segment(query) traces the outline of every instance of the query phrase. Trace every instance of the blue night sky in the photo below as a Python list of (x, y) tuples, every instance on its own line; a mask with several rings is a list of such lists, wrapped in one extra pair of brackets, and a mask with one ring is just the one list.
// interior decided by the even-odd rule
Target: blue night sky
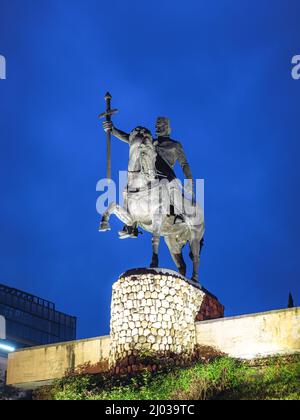
[[(105, 175), (105, 135), (96, 116), (105, 109), (103, 95), (108, 90), (113, 94), (113, 104), (121, 111), (114, 118), (116, 126), (126, 131), (143, 124), (153, 131), (156, 115), (167, 115), (172, 121), (173, 137), (183, 143), (195, 177), (205, 179), (206, 234), (199, 280), (226, 305), (226, 315), (235, 315), (286, 307), (290, 289), (296, 303), (300, 303), (299, 219), (300, 163), (299, 114), (300, 82), (291, 78), (291, 58), (300, 52), (299, 0), (257, 0), (129, 1), (113, 0), (0, 0), (0, 53), (7, 59), (7, 80), (0, 80), (0, 168), (1, 190), (0, 221), (0, 282), (54, 301), (58, 309), (78, 317), (78, 338), (107, 334), (109, 330), (111, 288), (118, 275), (130, 268), (145, 266), (150, 262), (151, 244), (149, 234), (137, 241), (120, 241), (116, 233), (123, 225), (114, 217), (112, 233), (98, 234), (99, 216), (96, 211), (96, 182)], [(113, 175), (127, 168), (128, 146), (115, 139), (113, 143)], [(161, 267), (175, 268), (163, 242), (161, 248)]]

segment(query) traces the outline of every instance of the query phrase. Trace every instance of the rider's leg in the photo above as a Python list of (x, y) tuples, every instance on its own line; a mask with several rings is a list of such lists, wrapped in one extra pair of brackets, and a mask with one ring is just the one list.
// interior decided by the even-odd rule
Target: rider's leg
[(179, 216), (175, 220), (180, 222), (181, 217), (187, 224), (192, 226), (199, 225), (203, 222), (204, 216), (202, 211), (199, 205), (193, 205), (192, 201), (186, 198), (185, 197), (177, 181), (175, 179), (169, 183), (169, 187), (170, 201), (171, 205), (174, 206), (175, 215)]

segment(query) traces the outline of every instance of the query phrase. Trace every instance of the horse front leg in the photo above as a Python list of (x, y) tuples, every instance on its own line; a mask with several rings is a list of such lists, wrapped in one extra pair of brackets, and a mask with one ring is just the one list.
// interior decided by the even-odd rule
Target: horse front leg
[(161, 233), (161, 229), (163, 220), (163, 216), (162, 214), (154, 215), (153, 224), (152, 246), (153, 253), (152, 254), (152, 259), (150, 267), (153, 268), (158, 268), (159, 264), (159, 246)]
[(116, 203), (112, 203), (105, 212), (102, 217), (102, 218), (99, 230), (101, 232), (103, 232), (111, 230), (110, 223), (109, 225), (109, 220), (111, 215), (114, 214), (124, 223), (129, 226), (131, 226), (135, 223), (129, 212)]

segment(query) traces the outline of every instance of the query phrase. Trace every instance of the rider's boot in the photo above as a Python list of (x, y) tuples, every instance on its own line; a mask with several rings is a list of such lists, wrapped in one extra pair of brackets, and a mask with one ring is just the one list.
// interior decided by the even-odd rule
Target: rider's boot
[(136, 224), (132, 226), (124, 225), (124, 226), (122, 231), (119, 231), (119, 238), (121, 239), (125, 239), (130, 238), (134, 239), (138, 238), (138, 234), (139, 234)]

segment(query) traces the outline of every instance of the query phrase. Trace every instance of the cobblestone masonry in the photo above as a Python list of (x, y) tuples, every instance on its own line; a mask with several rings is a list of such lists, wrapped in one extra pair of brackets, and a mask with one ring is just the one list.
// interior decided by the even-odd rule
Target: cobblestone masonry
[(121, 276), (113, 286), (111, 313), (111, 333), (110, 366), (115, 367), (121, 364), (134, 365), (134, 357), (144, 353), (174, 354), (188, 356), (193, 353), (196, 342), (195, 320), (218, 318), (224, 316), (224, 307), (211, 295), (200, 289), (198, 285), (186, 279), (177, 273), (169, 270), (149, 269), (141, 269), (127, 272)]

